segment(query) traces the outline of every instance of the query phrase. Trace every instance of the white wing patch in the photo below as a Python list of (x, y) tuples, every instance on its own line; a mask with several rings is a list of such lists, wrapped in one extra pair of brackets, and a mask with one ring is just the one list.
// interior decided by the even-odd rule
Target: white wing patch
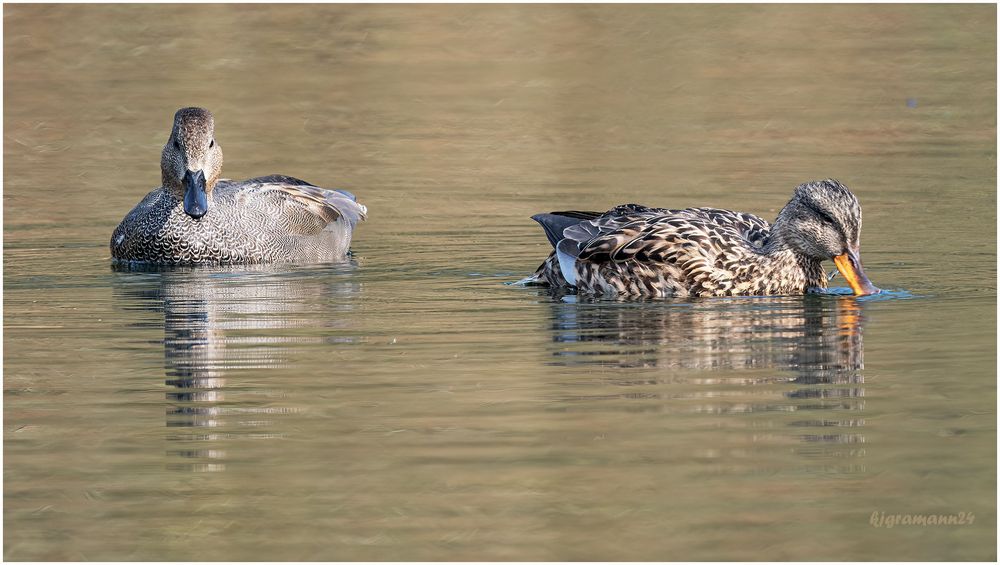
[(565, 246), (575, 248), (576, 244), (571, 240), (565, 239), (560, 242), (555, 251), (563, 277), (571, 286), (577, 286), (576, 263), (576, 256), (572, 255), (561, 248)]

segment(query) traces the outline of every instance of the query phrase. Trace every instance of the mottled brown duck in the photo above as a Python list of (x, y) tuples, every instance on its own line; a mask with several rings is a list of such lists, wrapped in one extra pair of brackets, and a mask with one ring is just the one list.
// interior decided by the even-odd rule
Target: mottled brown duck
[(645, 297), (699, 296), (797, 295), (828, 286), (822, 262), (831, 259), (857, 296), (881, 292), (865, 275), (860, 256), (861, 209), (858, 199), (847, 187), (834, 179), (801, 184), (772, 224), (751, 214), (712, 208), (664, 209), (631, 204), (618, 206), (604, 213), (571, 211), (535, 215), (533, 219), (541, 224), (554, 250), (527, 282), (599, 295)]
[(255, 264), (287, 261), (298, 262), (342, 261), (348, 253), (355, 224), (366, 217), (367, 210), (350, 192), (320, 188), (302, 180), (282, 175), (272, 175), (239, 181), (220, 178), (223, 160), (222, 150), (215, 137), (213, 115), (203, 108), (184, 108), (176, 112), (172, 130), (161, 156), (162, 185), (148, 194), (125, 217), (112, 235), (110, 246), (115, 263), (169, 265), (219, 264)]

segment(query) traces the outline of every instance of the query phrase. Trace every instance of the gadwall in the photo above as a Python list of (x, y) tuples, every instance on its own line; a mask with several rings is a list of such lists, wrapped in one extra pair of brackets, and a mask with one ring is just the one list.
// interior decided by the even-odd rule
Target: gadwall
[(111, 238), (111, 254), (115, 262), (182, 265), (199, 264), (246, 264), (284, 261), (313, 262), (343, 260), (348, 253), (355, 224), (366, 217), (366, 210), (350, 192), (320, 188), (302, 180), (280, 175), (272, 175), (240, 181), (219, 178), (223, 161), (222, 151), (214, 136), (214, 119), (210, 112), (201, 108), (183, 108), (176, 112), (171, 133), (161, 155), (162, 186), (149, 193), (120, 223)]
[(754, 215), (713, 208), (656, 209), (634, 204), (621, 205), (606, 212), (555, 212), (532, 217), (542, 225), (554, 250), (527, 282), (571, 289), (590, 294), (663, 297), (683, 296), (794, 295), (828, 286), (821, 262), (831, 258), (857, 296), (880, 293), (864, 273), (860, 257), (861, 207), (855, 195), (844, 185), (832, 179), (798, 185), (793, 196), (778, 215), (773, 225)]

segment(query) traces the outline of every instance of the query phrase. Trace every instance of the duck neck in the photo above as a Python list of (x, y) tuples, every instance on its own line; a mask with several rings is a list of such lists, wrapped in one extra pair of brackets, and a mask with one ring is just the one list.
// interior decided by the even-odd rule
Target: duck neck
[(822, 260), (807, 256), (794, 248), (783, 235), (780, 217), (772, 227), (770, 237), (764, 242), (763, 249), (771, 270), (780, 273), (793, 273), (800, 274), (804, 290), (811, 287), (820, 288), (826, 288), (827, 279), (822, 266)]
[(795, 255), (797, 254), (784, 236), (783, 227), (780, 216), (771, 227), (770, 233), (763, 245), (763, 250), (766, 255), (773, 256), (784, 256), (790, 254)]

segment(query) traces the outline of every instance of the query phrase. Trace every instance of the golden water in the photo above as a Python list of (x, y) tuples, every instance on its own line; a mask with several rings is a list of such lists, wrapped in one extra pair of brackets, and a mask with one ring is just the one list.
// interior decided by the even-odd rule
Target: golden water
[[(4, 15), (4, 558), (14, 560), (684, 560), (996, 560), (996, 7), (990, 5), (772, 6), (5, 5)], [(528, 216), (553, 209), (600, 209), (631, 201), (660, 206), (712, 205), (773, 217), (799, 182), (833, 176), (853, 187), (864, 205), (863, 255), (869, 276), (889, 293), (866, 301), (840, 296), (618, 303), (554, 298), (543, 291), (504, 284), (530, 273), (547, 253), (547, 239)], [(175, 109), (191, 104), (212, 109), (231, 178), (281, 173), (356, 192), (371, 212), (356, 234), (354, 265), (127, 273), (109, 268), (108, 237), (120, 218), (159, 180), (158, 161)], [(880, 514), (975, 514), (969, 525), (874, 527), (869, 518)]]

